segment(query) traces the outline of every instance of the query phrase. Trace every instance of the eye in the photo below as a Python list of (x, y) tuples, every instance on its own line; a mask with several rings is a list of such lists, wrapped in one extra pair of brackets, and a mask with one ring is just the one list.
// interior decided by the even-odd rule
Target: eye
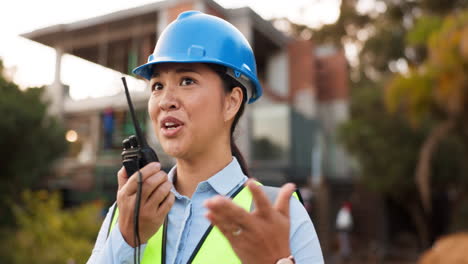
[(152, 91), (161, 90), (163, 89), (163, 85), (159, 82), (155, 82), (152, 86), (151, 89)]
[(181, 84), (183, 86), (187, 86), (195, 83), (195, 81), (193, 79), (185, 77), (185, 78), (182, 79)]

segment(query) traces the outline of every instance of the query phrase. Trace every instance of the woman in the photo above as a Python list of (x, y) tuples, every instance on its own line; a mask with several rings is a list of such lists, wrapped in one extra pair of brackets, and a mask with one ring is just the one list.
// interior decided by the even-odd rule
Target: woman
[(117, 215), (112, 215), (112, 207), (104, 221), (89, 263), (133, 263), (133, 251), (136, 246), (141, 246), (142, 263), (323, 263), (319, 242), (313, 226), (304, 208), (296, 198), (290, 198), (296, 187), (292, 184), (284, 185), (271, 203), (263, 188), (247, 178), (247, 169), (243, 158), (233, 140), (233, 133), (246, 103), (252, 103), (261, 96), (261, 88), (256, 75), (255, 57), (247, 41), (236, 28), (224, 20), (195, 11), (183, 13), (162, 32), (154, 52), (148, 59), (148, 63), (135, 69), (135, 73), (151, 81), (151, 95), (148, 105), (149, 115), (159, 141), (165, 152), (176, 158), (176, 165), (167, 175), (161, 168), (159, 163), (151, 163), (141, 169), (143, 181), (139, 225), (141, 245), (134, 244), (133, 216), (137, 184), (136, 173), (129, 178), (123, 168), (118, 172)]

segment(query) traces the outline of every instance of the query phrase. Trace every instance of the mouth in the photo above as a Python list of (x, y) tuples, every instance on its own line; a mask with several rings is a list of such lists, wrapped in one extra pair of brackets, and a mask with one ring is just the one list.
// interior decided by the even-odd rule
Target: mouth
[(184, 125), (184, 123), (178, 119), (174, 117), (169, 116), (162, 119), (160, 123), (160, 128), (162, 132), (163, 135), (167, 137), (175, 137), (182, 129)]

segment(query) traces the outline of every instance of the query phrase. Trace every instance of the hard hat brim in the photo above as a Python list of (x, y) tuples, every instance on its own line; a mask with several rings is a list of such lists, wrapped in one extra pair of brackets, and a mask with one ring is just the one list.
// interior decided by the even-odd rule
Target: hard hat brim
[[(228, 64), (219, 60), (206, 58), (204, 59), (189, 59), (185, 58), (181, 59), (166, 57), (159, 57), (155, 60), (151, 61), (136, 68), (131, 72), (142, 77), (148, 80), (150, 80), (153, 74), (153, 66), (157, 64), (168, 63), (211, 63), (216, 64), (235, 69), (238, 67)], [(262, 94), (262, 90), (261, 86), (259, 82), (249, 71), (245, 71), (241, 69), (236, 69), (238, 70), (249, 78), (252, 83), (254, 87), (253, 91), (251, 91), (252, 96), (248, 100), (248, 104), (255, 102)]]

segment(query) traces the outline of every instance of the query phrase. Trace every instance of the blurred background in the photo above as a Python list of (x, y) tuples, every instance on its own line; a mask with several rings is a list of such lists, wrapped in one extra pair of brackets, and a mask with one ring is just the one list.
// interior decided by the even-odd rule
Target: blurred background
[[(120, 78), (126, 76), (141, 125), (151, 145), (162, 159), (163, 167), (168, 171), (175, 161), (163, 153), (151, 127), (146, 108), (149, 92), (146, 82), (131, 75), (132, 68), (144, 63), (153, 50), (160, 32), (183, 11), (195, 9), (227, 19), (246, 36), (256, 55), (258, 71), (264, 90), (263, 99), (247, 108), (236, 135), (236, 140), (248, 162), (252, 175), (266, 184), (277, 186), (289, 181), (299, 186), (319, 237), (326, 263), (468, 263), (468, 241), (464, 232), (468, 224), (468, 0), (316, 0), (262, 1), (207, 0), (63, 1), (54, 0), (32, 1), (19, 0), (1, 2), (0, 33), (0, 163), (2, 182), (0, 186), (0, 263), (85, 263), (90, 254), (102, 220), (115, 198), (117, 187), (116, 173), (121, 166), (121, 140), (134, 133)], [(430, 250), (433, 245), (442, 245), (443, 251)]]

